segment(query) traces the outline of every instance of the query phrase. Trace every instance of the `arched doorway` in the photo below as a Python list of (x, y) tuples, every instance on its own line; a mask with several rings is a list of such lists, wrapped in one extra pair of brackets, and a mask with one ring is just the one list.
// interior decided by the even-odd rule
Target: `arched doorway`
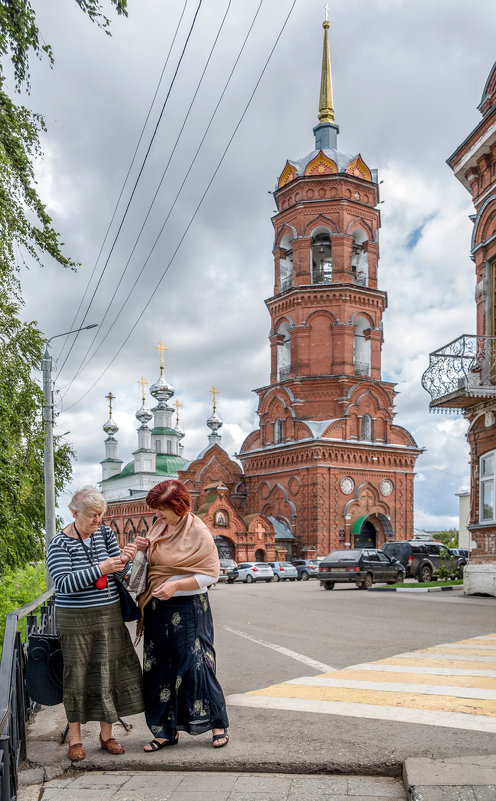
[(265, 554), (264, 550), (262, 549), (257, 549), (255, 553), (255, 561), (260, 562), (264, 562)]
[(352, 528), (352, 547), (357, 548), (373, 548), (377, 547), (377, 532), (372, 522), (365, 516), (358, 518)]
[(235, 548), (234, 543), (230, 540), (224, 537), (220, 536), (215, 536), (214, 541), (218, 551), (219, 559), (235, 559)]

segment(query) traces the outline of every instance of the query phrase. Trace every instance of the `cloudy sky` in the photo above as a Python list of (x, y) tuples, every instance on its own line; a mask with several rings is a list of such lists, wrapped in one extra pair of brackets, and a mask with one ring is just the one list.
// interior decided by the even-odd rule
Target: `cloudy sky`
[[(44, 158), (38, 165), (38, 184), (69, 254), (83, 265), (76, 274), (52, 264), (22, 272), (26, 319), (36, 319), (47, 338), (94, 321), (99, 327), (69, 340), (55, 339), (52, 349), (57, 369), (58, 434), (65, 432), (77, 451), (73, 485), (99, 481), (105, 436), (101, 428), (108, 416), (105, 396), (110, 390), (116, 397), (114, 417), (119, 426), (119, 457), (128, 462), (137, 442), (135, 413), (140, 403), (139, 377), (152, 382), (159, 376), (158, 340), (167, 344), (166, 373), (180, 402), (186, 458), (193, 458), (206, 446), (212, 383), (217, 385), (224, 447), (233, 455), (257, 422), (254, 388), (268, 383), (268, 315), (263, 300), (272, 294), (273, 188), (287, 158), (297, 159), (314, 149), (312, 129), (317, 122), (324, 10), (321, 0), (202, 0), (180, 67), (176, 69), (200, 0), (129, 0), (129, 19), (118, 18), (107, 4), (113, 35), (109, 38), (82, 14), (75, 2), (33, 0), (43, 38), (53, 46), (56, 64), (32, 62), (32, 94), (22, 100), (45, 115)], [(388, 292), (389, 306), (384, 319), (383, 378), (397, 383), (397, 422), (411, 431), (424, 452), (417, 462), (415, 526), (428, 529), (457, 525), (457, 492), (468, 480), (468, 457), (464, 422), (455, 416), (428, 414), (429, 397), (419, 383), (430, 351), (475, 328), (473, 267), (469, 257), (472, 207), (467, 193), (444, 162), (480, 120), (476, 107), (495, 57), (496, 4), (491, 0), (468, 3), (464, 0), (338, 0), (330, 3), (333, 92), (341, 151), (360, 154), (382, 179), (380, 287)]]

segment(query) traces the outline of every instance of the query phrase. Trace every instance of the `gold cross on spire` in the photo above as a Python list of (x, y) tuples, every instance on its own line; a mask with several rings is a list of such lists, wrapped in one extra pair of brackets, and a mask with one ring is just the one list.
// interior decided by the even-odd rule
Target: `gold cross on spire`
[(108, 398), (109, 404), (109, 418), (112, 418), (112, 401), (116, 399), (116, 395), (115, 397), (110, 391), (106, 397), (107, 400)]
[(329, 18), (328, 13), (329, 15), (329, 7), (327, 3), (324, 5), (325, 13), (325, 19), (327, 22)]
[(142, 375), (141, 379), (138, 379), (138, 383), (141, 385), (142, 389), (142, 403), (144, 407), (145, 405), (145, 385), (148, 385), (149, 381), (148, 383)]
[(330, 26), (329, 19), (329, 7), (327, 3), (324, 5), (325, 13), (325, 21), (323, 22), (324, 34), (323, 54), (322, 65), (321, 83), (319, 109), (319, 124), (335, 122), (332, 94), (332, 84), (330, 60), (328, 31)]
[(216, 395), (220, 393), (219, 392), (216, 387), (214, 384), (211, 390), (209, 390), (213, 395), (213, 412), (215, 415), (216, 411)]
[(159, 343), (156, 347), (160, 352), (160, 364), (161, 374), (163, 374), (164, 368), (164, 352), (168, 350), (162, 340), (161, 339)]
[(179, 409), (181, 406), (180, 402), (176, 399), (175, 405), (176, 409), (176, 424), (178, 427), (179, 423)]

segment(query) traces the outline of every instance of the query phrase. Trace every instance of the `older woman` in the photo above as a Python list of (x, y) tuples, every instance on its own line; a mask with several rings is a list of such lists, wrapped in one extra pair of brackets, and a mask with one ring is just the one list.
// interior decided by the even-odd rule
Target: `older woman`
[(125, 574), (127, 563), (136, 554), (136, 546), (128, 543), (121, 552), (112, 529), (101, 525), (107, 502), (96, 488), (87, 486), (75, 493), (70, 504), (74, 521), (57, 534), (51, 542), (47, 554), (47, 565), (55, 585), (56, 623), (64, 660), (63, 699), (69, 725), (69, 758), (74, 761), (83, 760), (86, 754), (81, 737), (81, 724), (91, 720), (100, 721), (100, 747), (115, 755), (124, 753), (124, 748), (112, 735), (112, 725), (120, 717), (143, 711), (141, 668), (126, 626), (123, 621), (115, 582), (117, 577)]
[(228, 721), (224, 697), (215, 672), (216, 661), (213, 643), (213, 624), (206, 588), (218, 580), (220, 568), (216, 547), (211, 533), (201, 519), (191, 513), (189, 491), (179, 480), (168, 480), (160, 483), (148, 492), (147, 503), (160, 514), (146, 538), (136, 537), (137, 549), (144, 551), (148, 549), (148, 567), (147, 588), (139, 598), (139, 604), (144, 613), (144, 638), (143, 683), (146, 721), (154, 737), (144, 748), (147, 753), (178, 744), (179, 730), (197, 735), (212, 730), (212, 745), (216, 748), (227, 745), (229, 738), (227, 733)]

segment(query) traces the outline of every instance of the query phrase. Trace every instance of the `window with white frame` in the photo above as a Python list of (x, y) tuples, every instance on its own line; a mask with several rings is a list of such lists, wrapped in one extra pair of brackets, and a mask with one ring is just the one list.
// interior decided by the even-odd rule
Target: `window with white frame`
[(495, 457), (496, 451), (492, 451), (480, 457), (480, 521), (495, 521)]

